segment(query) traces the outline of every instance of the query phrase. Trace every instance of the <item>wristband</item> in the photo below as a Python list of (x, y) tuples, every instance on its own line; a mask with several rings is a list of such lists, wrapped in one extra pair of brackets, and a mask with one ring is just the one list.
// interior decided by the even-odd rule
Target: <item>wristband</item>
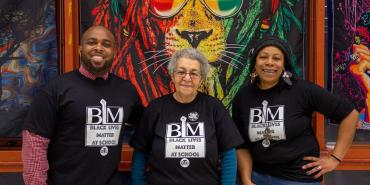
[(333, 154), (330, 154), (331, 158), (332, 157), (340, 163), (343, 161), (337, 157)]

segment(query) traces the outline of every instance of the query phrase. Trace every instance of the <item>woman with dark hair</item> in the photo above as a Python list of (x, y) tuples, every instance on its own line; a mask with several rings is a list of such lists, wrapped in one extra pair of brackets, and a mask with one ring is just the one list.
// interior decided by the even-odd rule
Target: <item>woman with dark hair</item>
[[(341, 161), (350, 147), (354, 136), (358, 117), (358, 113), (352, 104), (330, 93), (317, 85), (296, 78), (291, 63), (291, 51), (286, 42), (276, 37), (270, 36), (259, 41), (251, 51), (250, 80), (247, 85), (240, 89), (233, 103), (233, 118), (246, 142), (240, 146), (237, 152), (238, 156), (238, 166), (243, 184), (274, 185), (292, 184), (297, 185), (321, 185), (322, 175), (335, 169)], [(339, 131), (336, 145), (332, 153), (326, 156), (320, 156), (320, 148), (312, 126), (312, 114), (316, 111), (323, 114), (330, 118), (340, 122)]]

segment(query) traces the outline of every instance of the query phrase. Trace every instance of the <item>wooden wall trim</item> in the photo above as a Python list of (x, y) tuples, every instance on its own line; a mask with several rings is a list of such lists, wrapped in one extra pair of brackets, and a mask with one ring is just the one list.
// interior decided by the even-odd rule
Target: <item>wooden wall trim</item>
[[(337, 170), (370, 170), (370, 160), (368, 156), (370, 152), (370, 148), (365, 145), (356, 145), (358, 146), (353, 146), (351, 150), (346, 156), (342, 163), (338, 166)], [(22, 172), (21, 148), (1, 148), (0, 153), (0, 172)], [(131, 171), (131, 161), (133, 150), (129, 145), (125, 144), (122, 146), (121, 160), (118, 167), (120, 171)], [(326, 149), (321, 152), (322, 155), (326, 155), (330, 153), (330, 150)]]
[[(308, 33), (308, 55), (307, 59), (308, 69), (308, 80), (313, 82), (325, 88), (325, 73), (324, 69), (325, 65), (325, 55), (324, 51), (325, 45), (325, 34), (324, 30), (325, 26), (325, 0), (313, 0), (309, 2), (309, 19), (308, 23), (309, 28)], [(316, 113), (314, 116), (314, 125), (317, 137), (320, 145), (320, 149), (325, 149), (324, 124), (325, 120), (323, 115)]]
[[(0, 148), (0, 173), (3, 172), (8, 172), (6, 173), (13, 172), (21, 172), (23, 171), (23, 167), (21, 157), (21, 148), (19, 147), (17, 148)], [(119, 170), (122, 171), (130, 171), (131, 169), (131, 161), (133, 150), (129, 145), (125, 144), (124, 144), (122, 148), (121, 156), (121, 160), (119, 164), (118, 165)]]
[[(369, 159), (370, 147), (367, 145), (355, 145), (351, 147), (351, 148), (342, 161), (342, 163), (335, 169), (338, 170), (370, 170), (370, 157)], [(329, 149), (325, 149), (321, 151), (321, 155), (327, 155), (333, 152)]]
[(61, 68), (60, 67), (61, 74), (72, 70), (78, 68), (79, 64), (79, 57), (78, 53), (79, 41), (79, 21), (78, 4), (78, 0), (58, 0), (58, 9), (61, 11), (57, 11), (60, 18), (58, 21), (60, 22), (58, 30), (59, 36), (60, 58)]
[(21, 150), (21, 149), (22, 148), (0, 148), (0, 172), (22, 172)]

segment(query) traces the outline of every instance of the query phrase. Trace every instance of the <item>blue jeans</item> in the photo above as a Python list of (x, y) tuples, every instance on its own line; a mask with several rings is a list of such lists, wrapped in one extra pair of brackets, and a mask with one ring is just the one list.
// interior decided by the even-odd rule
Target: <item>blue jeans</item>
[(252, 181), (257, 185), (321, 185), (321, 182), (301, 182), (286, 180), (274, 177), (266, 174), (260, 173), (253, 171), (252, 174)]

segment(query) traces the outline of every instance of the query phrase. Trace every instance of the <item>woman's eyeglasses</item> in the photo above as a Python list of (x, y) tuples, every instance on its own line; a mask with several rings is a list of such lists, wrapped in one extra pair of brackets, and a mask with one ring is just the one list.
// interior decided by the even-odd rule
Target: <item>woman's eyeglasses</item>
[[(234, 16), (240, 9), (242, 5), (243, 1), (244, 0), (199, 0), (211, 13), (218, 17), (222, 18), (226, 18)], [(151, 13), (158, 17), (163, 18), (168, 18), (173, 16), (177, 14), (189, 1), (190, 0), (152, 0), (149, 7), (150, 7)]]
[(180, 71), (174, 71), (175, 76), (182, 78), (183, 78), (188, 74), (192, 80), (194, 79), (198, 79), (200, 78), (200, 74), (196, 72), (192, 72)]

